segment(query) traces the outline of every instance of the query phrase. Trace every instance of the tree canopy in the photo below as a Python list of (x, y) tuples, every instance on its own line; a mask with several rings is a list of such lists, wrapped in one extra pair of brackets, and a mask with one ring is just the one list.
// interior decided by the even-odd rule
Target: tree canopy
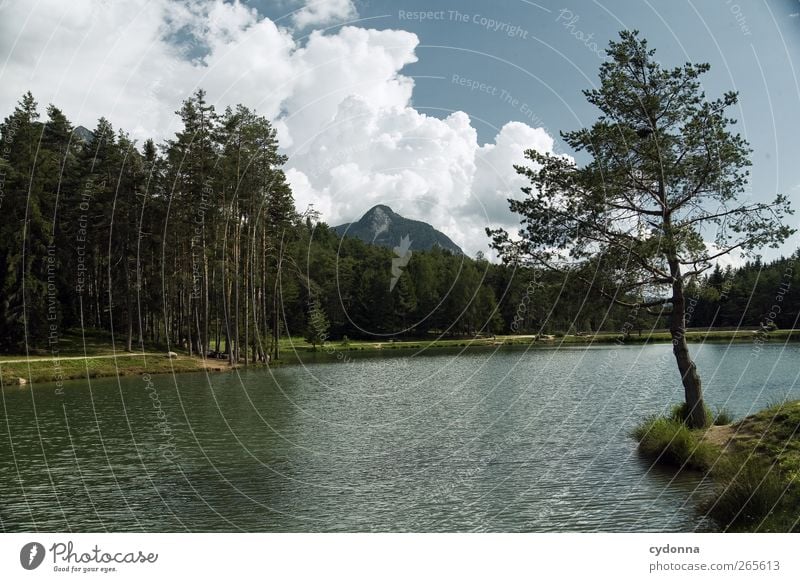
[(617, 304), (634, 309), (670, 306), (674, 349), (694, 425), (701, 425), (705, 419), (699, 378), (685, 343), (685, 287), (712, 267), (716, 259), (736, 251), (750, 253), (764, 247), (777, 247), (795, 231), (782, 221), (791, 211), (787, 197), (779, 194), (768, 203), (743, 196), (748, 174), (750, 148), (745, 140), (731, 129), (735, 122), (727, 112), (737, 101), (737, 94), (731, 91), (716, 99), (706, 99), (699, 78), (710, 69), (708, 64), (690, 64), (666, 69), (654, 58), (655, 52), (636, 31), (623, 31), (607, 50), (608, 60), (599, 67), (600, 87), (583, 92), (587, 99), (601, 114), (591, 126), (561, 134), (565, 142), (577, 152), (585, 152), (592, 159), (582, 166), (566, 156), (528, 150), (525, 154), (531, 165), (515, 168), (530, 181), (523, 200), (510, 199), (510, 208), (521, 216), (522, 227), (516, 239), (503, 230), (488, 230), (494, 245), (509, 262), (520, 261), (544, 269), (570, 272), (592, 285), (599, 281), (602, 293)]

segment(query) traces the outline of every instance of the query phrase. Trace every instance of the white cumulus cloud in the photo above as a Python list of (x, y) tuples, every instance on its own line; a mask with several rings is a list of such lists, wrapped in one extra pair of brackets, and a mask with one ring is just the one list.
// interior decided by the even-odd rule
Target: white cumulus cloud
[[(198, 87), (207, 90), (207, 99), (219, 109), (241, 102), (273, 120), (288, 158), (287, 171), (300, 210), (313, 203), (330, 225), (353, 220), (377, 203), (387, 204), (402, 215), (434, 224), (470, 254), (487, 249), (486, 225), (514, 227), (518, 220), (508, 212), (507, 198), (518, 195), (522, 181), (511, 165), (522, 162), (524, 148), (553, 151), (553, 139), (542, 129), (515, 122), (501, 127), (491, 143), (481, 145), (467, 113), (455, 112), (442, 119), (423, 114), (412, 106), (413, 79), (403, 74), (404, 67), (415, 62), (419, 38), (404, 30), (372, 30), (348, 25), (329, 33), (314, 31), (301, 41), (294, 40), (291, 31), (239, 2), (202, 0), (186, 3), (169, 0), (121, 0), (117, 2), (41, 0), (36, 3), (12, 3), (3, 8), (0, 31), (0, 109), (7, 115), (23, 92), (31, 89), (42, 107), (49, 102), (58, 105), (73, 122), (92, 128), (101, 115), (138, 138), (167, 139), (179, 126), (174, 111)], [(351, 2), (311, 2), (293, 16), (293, 25), (314, 26), (355, 13)]]
[(300, 29), (312, 26), (324, 26), (353, 19), (357, 17), (357, 12), (356, 8), (351, 0), (309, 0), (302, 8), (293, 14), (292, 19), (295, 25)]

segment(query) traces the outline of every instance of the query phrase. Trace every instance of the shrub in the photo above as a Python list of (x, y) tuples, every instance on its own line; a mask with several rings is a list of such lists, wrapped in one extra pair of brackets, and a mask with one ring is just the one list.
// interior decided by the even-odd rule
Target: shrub
[(734, 419), (733, 415), (726, 409), (718, 409), (716, 414), (713, 420), (713, 424), (719, 426), (731, 424), (733, 423)]

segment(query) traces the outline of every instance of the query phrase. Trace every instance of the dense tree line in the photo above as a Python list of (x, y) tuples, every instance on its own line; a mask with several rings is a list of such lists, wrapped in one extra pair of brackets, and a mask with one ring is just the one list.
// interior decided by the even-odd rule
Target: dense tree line
[(723, 269), (718, 266), (707, 276), (689, 288), (689, 296), (692, 307), (690, 327), (759, 327), (789, 329), (797, 327), (800, 314), (800, 250), (791, 256), (765, 262), (758, 260), (750, 261), (735, 269), (731, 267)]
[[(28, 92), (0, 127), (0, 348), (6, 352), (55, 349), (63, 329), (80, 328), (112, 331), (117, 343), (132, 351), (146, 343), (181, 348), (193, 354), (223, 354), (231, 361), (251, 363), (279, 356), (277, 339), (284, 334), (307, 337), (315, 343), (325, 338), (390, 338), (605, 331), (661, 326), (660, 318), (611, 304), (601, 268), (580, 278), (464, 257), (439, 248), (414, 252), (393, 286), (392, 250), (338, 235), (311, 212), (298, 213), (282, 168), (287, 159), (280, 154), (275, 131), (269, 121), (242, 105), (217, 113), (199, 90), (179, 108), (180, 130), (162, 145), (149, 140), (140, 145), (102, 118), (91, 132), (77, 131), (57, 107), (50, 105), (42, 120), (33, 96)], [(800, 306), (795, 293), (781, 291), (781, 286), (799, 287), (800, 269), (791, 271), (795, 257), (766, 264), (752, 262), (737, 270), (717, 270), (693, 283), (687, 292), (693, 308), (690, 327), (760, 325), (768, 319), (781, 328), (794, 326)], [(782, 309), (770, 319), (771, 308), (779, 301)]]
[(0, 238), (0, 300), (3, 304), (1, 346), (7, 351), (57, 342), (59, 328), (81, 327), (110, 330), (130, 350), (146, 341), (184, 347), (191, 353), (205, 353), (217, 348), (231, 359), (265, 360), (271, 344), (269, 334), (280, 328), (281, 316), (275, 293), (281, 267), (281, 248), (292, 235), (298, 219), (283, 170), (274, 129), (267, 120), (241, 105), (218, 114), (199, 90), (178, 111), (182, 126), (174, 138), (157, 147), (150, 139), (139, 148), (123, 131), (115, 132), (108, 120), (100, 119), (88, 137), (80, 137), (59, 109), (48, 106), (46, 120), (41, 120), (34, 97), (28, 92), (2, 126), (3, 223)]

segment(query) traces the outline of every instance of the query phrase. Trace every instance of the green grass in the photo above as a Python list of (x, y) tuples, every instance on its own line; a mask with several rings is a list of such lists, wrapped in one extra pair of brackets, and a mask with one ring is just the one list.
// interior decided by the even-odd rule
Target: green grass
[(726, 409), (722, 408), (717, 410), (717, 412), (712, 421), (714, 425), (721, 426), (727, 425), (733, 423), (734, 419), (733, 415)]
[[(623, 343), (627, 344), (671, 342), (669, 331), (656, 330), (652, 332), (644, 331), (641, 337), (635, 332), (626, 337), (614, 332), (603, 332), (581, 335), (571, 335), (558, 332), (537, 339), (531, 335), (500, 335), (471, 338), (465, 337), (436, 339), (418, 338), (406, 340), (384, 341), (352, 339), (328, 342), (327, 348), (343, 351), (378, 351), (388, 349), (421, 349), (454, 347), (515, 346), (539, 345), (544, 346), (603, 344)], [(58, 338), (59, 357), (111, 355), (115, 352), (124, 352), (124, 337), (119, 335), (113, 339), (110, 333), (97, 330), (67, 330)], [(731, 341), (738, 342), (753, 341), (755, 330), (740, 329), (736, 330), (705, 330), (687, 331), (686, 336), (689, 342), (713, 341)], [(284, 351), (311, 352), (313, 347), (301, 337), (285, 337), (280, 339), (280, 349)], [(800, 330), (774, 330), (764, 335), (765, 341), (800, 341)], [(0, 362), (22, 358), (35, 359), (50, 359), (53, 353), (44, 348), (28, 353), (0, 355)], [(143, 349), (149, 353), (164, 353), (166, 346), (146, 343)], [(141, 352), (142, 346), (137, 344), (134, 349)], [(325, 351), (318, 346), (317, 351)]]
[[(112, 338), (111, 334), (105, 331), (88, 329), (83, 332), (79, 329), (65, 331), (58, 337), (57, 348), (57, 355), (61, 358), (67, 357), (102, 356), (125, 353), (125, 336), (119, 336)], [(0, 354), (0, 363), (10, 360), (27, 359), (51, 359), (54, 354), (50, 349), (41, 348), (39, 349), (31, 349), (28, 353), (22, 352), (14, 354)], [(138, 352), (153, 353), (163, 353), (167, 351), (166, 347), (148, 342), (143, 347), (134, 341), (133, 349)]]
[(742, 451), (738, 451), (724, 457), (711, 473), (717, 485), (715, 495), (701, 506), (701, 510), (715, 520), (725, 531), (754, 532), (785, 532), (800, 531), (797, 522), (800, 503), (796, 482), (792, 484), (774, 462)]
[[(57, 351), (33, 350), (26, 354), (5, 354), (0, 357), (0, 377), (4, 385), (24, 383), (57, 382), (76, 379), (131, 375), (169, 373), (196, 372), (205, 369), (201, 358), (190, 357), (182, 350), (171, 348), (179, 357), (170, 359), (166, 357), (167, 347), (148, 342), (143, 346), (134, 344), (134, 354), (125, 350), (125, 337), (112, 338), (111, 333), (91, 329), (65, 330), (58, 338)], [(227, 367), (224, 362), (219, 362), (219, 369)], [(212, 369), (218, 367), (211, 363)]]
[[(724, 447), (705, 439), (707, 429), (691, 430), (684, 424), (685, 406), (675, 405), (668, 416), (653, 416), (646, 419), (632, 431), (632, 435), (639, 443), (639, 451), (661, 463), (696, 470), (709, 474), (716, 484), (715, 492), (699, 509), (709, 515), (723, 531), (761, 532), (779, 532), (800, 531), (800, 416), (800, 401), (778, 403), (728, 426), (731, 436)], [(731, 416), (723, 411), (716, 414), (715, 424), (722, 425)]]
[[(3, 385), (19, 384), (22, 378), (26, 383), (59, 382), (64, 380), (103, 377), (108, 376), (168, 373), (197, 372), (203, 369), (202, 361), (198, 358), (191, 358), (186, 356), (170, 359), (160, 355), (141, 356), (141, 355), (116, 358), (89, 358), (77, 360), (32, 360), (28, 362), (0, 363), (0, 375)], [(220, 363), (220, 370), (227, 365)]]
[(707, 471), (721, 455), (720, 449), (702, 439), (702, 432), (690, 430), (683, 422), (670, 417), (654, 416), (647, 419), (633, 430), (632, 435), (639, 443), (639, 450), (644, 454), (663, 464), (700, 471)]
[[(705, 413), (706, 421), (706, 425), (710, 426), (714, 425), (719, 426), (733, 423), (733, 416), (725, 409), (719, 409), (716, 413), (712, 413), (710, 409), (706, 408)], [(688, 405), (684, 402), (673, 406), (670, 410), (669, 418), (677, 422), (685, 424), (688, 418)]]
[[(174, 347), (170, 349), (179, 353), (180, 359), (170, 361), (163, 357), (167, 347), (160, 345), (146, 344), (147, 364), (141, 355), (129, 355), (124, 351), (124, 337), (112, 338), (109, 333), (95, 330), (67, 330), (60, 337), (57, 345), (60, 369), (56, 369), (52, 359), (53, 354), (46, 350), (0, 356), (0, 375), (4, 383), (18, 383), (20, 378), (35, 382), (69, 379), (149, 372), (160, 373), (195, 371), (203, 368), (200, 360), (189, 358), (186, 353)], [(487, 349), (503, 346), (550, 347), (577, 345), (657, 343), (671, 341), (670, 334), (662, 329), (640, 335), (635, 332), (625, 338), (616, 333), (603, 333), (580, 335), (566, 335), (562, 332), (537, 338), (532, 335), (506, 335), (436, 339), (419, 339), (378, 341), (351, 339), (329, 342), (324, 346), (318, 346), (316, 352), (302, 337), (285, 337), (280, 340), (281, 359), (271, 362), (272, 366), (297, 363), (306, 359), (305, 354), (315, 353), (314, 358), (337, 357), (343, 353), (356, 352), (377, 354), (398, 350), (427, 350), (440, 348)], [(687, 332), (687, 341), (753, 341), (754, 330), (700, 330)], [(765, 335), (767, 341), (780, 341), (800, 340), (800, 330), (774, 330)], [(723, 410), (716, 415), (714, 422), (721, 424), (731, 421)], [(121, 356), (115, 360), (99, 358), (115, 354)], [(64, 360), (70, 357), (80, 357), (80, 360)], [(136, 345), (134, 350), (141, 351), (143, 347)]]
[(737, 448), (747, 451), (752, 451), (755, 455), (762, 456), (775, 460), (780, 471), (796, 481), (800, 482), (800, 401), (787, 401), (772, 406), (746, 418), (734, 425), (736, 432), (733, 441)]
[[(800, 329), (788, 330), (775, 330), (762, 334), (753, 329), (738, 329), (736, 330), (688, 330), (685, 335), (687, 341), (691, 343), (702, 342), (751, 342), (757, 337), (766, 342), (800, 341)], [(579, 336), (569, 335), (559, 338), (559, 342), (584, 344), (589, 343), (622, 343), (627, 344), (650, 343), (668, 343), (672, 341), (670, 332), (662, 330), (655, 330), (651, 332), (645, 330), (640, 337), (636, 331), (625, 337), (617, 333), (600, 332), (592, 335), (585, 335)]]
[[(562, 331), (537, 339), (531, 335), (501, 335), (470, 338), (416, 339), (387, 341), (352, 339), (345, 341), (331, 341), (326, 344), (327, 348), (345, 351), (377, 351), (389, 349), (425, 349), (455, 347), (512, 346), (549, 346), (572, 345), (667, 343), (672, 341), (670, 332), (662, 330), (646, 331), (640, 336), (635, 332), (625, 337), (618, 333), (608, 332), (579, 335), (565, 335)], [(687, 330), (686, 337), (688, 342), (751, 342), (756, 336), (756, 329), (739, 329), (737, 330)], [(771, 342), (800, 341), (800, 330), (775, 330), (758, 337), (764, 341)], [(301, 337), (287, 337), (280, 340), (280, 349), (301, 352), (311, 352), (313, 347)], [(319, 345), (316, 351), (325, 351)]]

